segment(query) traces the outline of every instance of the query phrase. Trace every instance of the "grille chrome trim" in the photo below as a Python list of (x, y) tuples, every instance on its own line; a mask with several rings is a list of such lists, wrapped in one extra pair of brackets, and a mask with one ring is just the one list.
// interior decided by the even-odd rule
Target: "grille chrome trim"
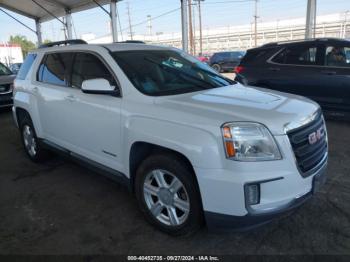
[[(317, 111), (316, 117), (311, 121), (303, 125), (288, 131), (287, 136), (290, 143), (291, 150), (293, 151), (295, 162), (299, 172), (303, 177), (307, 177), (313, 174), (323, 167), (327, 163), (328, 155), (328, 140), (326, 127), (323, 116), (320, 111)], [(323, 127), (324, 129), (324, 136), (315, 144), (309, 144), (308, 135), (313, 132)]]

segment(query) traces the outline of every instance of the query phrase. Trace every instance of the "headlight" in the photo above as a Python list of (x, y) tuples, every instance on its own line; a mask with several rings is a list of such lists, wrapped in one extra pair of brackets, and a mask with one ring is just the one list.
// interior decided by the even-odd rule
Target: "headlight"
[(281, 159), (281, 155), (277, 145), (273, 137), (267, 128), (261, 124), (248, 122), (233, 122), (222, 125), (222, 133), (223, 137), (226, 156), (229, 159), (240, 161), (259, 161), (276, 160)]

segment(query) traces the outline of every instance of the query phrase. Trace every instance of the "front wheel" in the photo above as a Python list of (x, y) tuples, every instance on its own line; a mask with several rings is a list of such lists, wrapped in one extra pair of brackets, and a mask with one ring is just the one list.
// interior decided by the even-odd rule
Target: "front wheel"
[(200, 198), (196, 183), (192, 173), (187, 166), (174, 156), (166, 155), (156, 155), (148, 158), (143, 162), (137, 171), (135, 185), (136, 195), (141, 209), (150, 223), (164, 232), (174, 235), (183, 235), (192, 233), (199, 229), (202, 224), (202, 211)]

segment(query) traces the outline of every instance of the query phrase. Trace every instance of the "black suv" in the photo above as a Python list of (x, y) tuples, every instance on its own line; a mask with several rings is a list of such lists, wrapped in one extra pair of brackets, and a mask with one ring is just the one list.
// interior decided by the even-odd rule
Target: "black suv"
[(238, 67), (236, 67), (236, 80), (242, 83), (300, 95), (308, 97), (314, 100), (320, 104), (324, 111), (343, 116), (344, 114), (349, 115), (350, 111), (350, 41), (342, 39), (315, 39), (296, 42), (274, 43), (264, 45), (258, 48), (248, 50)]
[(228, 52), (218, 52), (213, 54), (210, 58), (208, 63), (212, 68), (218, 72), (233, 71), (235, 67), (239, 64), (241, 60), (244, 55), (244, 52), (238, 51), (232, 51)]

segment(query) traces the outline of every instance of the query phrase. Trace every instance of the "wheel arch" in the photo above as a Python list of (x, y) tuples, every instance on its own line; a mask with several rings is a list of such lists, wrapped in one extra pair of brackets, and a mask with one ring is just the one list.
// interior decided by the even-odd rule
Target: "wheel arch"
[(186, 165), (191, 172), (196, 183), (196, 186), (199, 193), (199, 186), (195, 171), (193, 166), (190, 160), (183, 154), (179, 152), (169, 148), (154, 144), (147, 142), (139, 141), (135, 141), (132, 145), (130, 149), (129, 156), (129, 165), (130, 185), (133, 192), (134, 188), (137, 168), (142, 162), (145, 159), (149, 156), (156, 154), (168, 154), (178, 158), (182, 162)]
[(18, 125), (20, 125), (22, 119), (27, 116), (28, 117), (32, 120), (29, 112), (25, 109), (21, 107), (16, 107), (15, 110), (15, 112), (17, 120)]
[(42, 138), (43, 136), (42, 126), (41, 126), (39, 110), (36, 97), (28, 92), (21, 91), (17, 91), (14, 95), (14, 108), (13, 106), (14, 113), (14, 117), (16, 117), (16, 119), (19, 126), (20, 122), (19, 116), (20, 117), (21, 117), (25, 114), (30, 118), (32, 122), (36, 132), (37, 136)]

